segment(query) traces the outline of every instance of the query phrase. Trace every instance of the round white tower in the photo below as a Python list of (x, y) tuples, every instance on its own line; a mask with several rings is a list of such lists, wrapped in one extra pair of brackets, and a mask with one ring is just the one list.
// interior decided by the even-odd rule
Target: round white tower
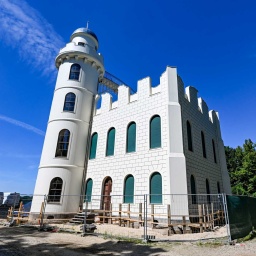
[(38, 174), (36, 182), (31, 210), (32, 216), (40, 211), (41, 204), (43, 200), (43, 195), (47, 195), (46, 213), (64, 214), (78, 212), (81, 191), (84, 172), (85, 161), (87, 152), (88, 137), (90, 132), (92, 113), (94, 109), (94, 98), (97, 93), (98, 81), (103, 78), (104, 72), (103, 57), (97, 52), (98, 46), (98, 41), (97, 37), (92, 31), (87, 28), (79, 28), (71, 35), (70, 42), (65, 47), (61, 49), (55, 61), (56, 66), (59, 70), (50, 113)]

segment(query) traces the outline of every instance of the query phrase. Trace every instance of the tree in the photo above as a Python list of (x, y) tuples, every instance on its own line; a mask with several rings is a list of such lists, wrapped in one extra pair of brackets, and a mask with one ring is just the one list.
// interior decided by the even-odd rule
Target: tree
[(237, 148), (225, 147), (225, 150), (227, 162), (227, 167), (229, 171), (231, 181), (232, 193), (240, 195), (249, 195), (256, 196), (256, 145), (250, 139), (246, 140), (242, 147), (238, 146)]

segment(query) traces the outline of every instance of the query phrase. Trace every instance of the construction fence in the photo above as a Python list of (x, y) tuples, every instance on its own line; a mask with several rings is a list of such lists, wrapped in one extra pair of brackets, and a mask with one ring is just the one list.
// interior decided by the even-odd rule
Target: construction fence
[[(140, 238), (146, 241), (153, 239), (160, 239), (167, 238), (175, 234), (187, 234), (194, 233), (213, 232), (220, 227), (225, 226), (228, 222), (226, 197), (224, 194), (190, 195), (169, 195), (165, 194), (161, 195), (150, 195), (146, 194), (123, 197), (123, 195), (113, 195), (109, 196), (91, 195), (87, 197), (71, 195), (61, 195), (57, 202), (53, 202), (45, 195), (21, 196), (21, 200), (25, 198), (32, 200), (34, 205), (30, 211), (27, 207), (29, 202), (24, 203), (22, 202), (15, 206), (10, 207), (7, 213), (7, 218), (9, 222), (14, 221), (18, 224), (29, 222), (38, 225), (41, 229), (46, 225), (50, 225), (61, 224), (70, 225), (78, 231), (84, 233), (106, 233), (114, 227), (126, 227), (130, 228), (129, 237), (134, 238)], [(37, 213), (32, 209), (38, 209)], [(124, 236), (127, 234), (121, 232)], [(55, 206), (59, 207), (59, 211)], [(228, 230), (225, 234), (229, 234)]]

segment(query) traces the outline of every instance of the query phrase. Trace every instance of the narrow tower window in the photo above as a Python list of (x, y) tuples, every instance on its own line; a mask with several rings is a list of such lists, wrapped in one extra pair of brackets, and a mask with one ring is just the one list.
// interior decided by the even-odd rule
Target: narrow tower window
[(205, 141), (205, 137), (203, 131), (201, 131), (201, 141), (202, 145), (203, 157), (206, 158), (206, 150)]
[(89, 159), (94, 159), (96, 158), (97, 142), (98, 138), (98, 134), (96, 133), (95, 132), (92, 136), (91, 140), (91, 144), (90, 151)]
[(206, 189), (207, 199), (207, 203), (210, 204), (211, 203), (210, 188), (208, 179), (206, 179)]
[(213, 139), (212, 142), (212, 146), (213, 150), (214, 162), (217, 163), (216, 153), (215, 148), (215, 143)]
[(76, 96), (74, 93), (68, 93), (67, 95), (66, 93), (65, 100), (63, 110), (64, 111), (74, 112), (74, 111)]
[(161, 147), (161, 120), (160, 116), (156, 115), (157, 116), (153, 116), (150, 121), (150, 149), (157, 148)]
[(124, 203), (133, 203), (134, 199), (134, 177), (132, 175), (128, 175), (125, 180), (124, 185)]
[(67, 157), (69, 144), (70, 132), (70, 131), (66, 129), (62, 129), (64, 130), (61, 130), (58, 137), (58, 141), (57, 144), (55, 157)]
[(53, 178), (50, 184), (50, 186), (48, 196), (48, 202), (60, 202), (61, 195), (63, 182), (61, 178), (59, 177), (55, 177), (57, 178)]
[(127, 129), (127, 136), (126, 151), (127, 153), (131, 152), (135, 152), (136, 150), (136, 124), (137, 123), (133, 122), (131, 123), (130, 123)]
[(195, 179), (193, 175), (192, 174), (190, 180), (191, 188), (192, 200), (192, 204), (196, 204), (197, 202), (196, 190), (196, 186)]
[(89, 179), (88, 179), (86, 183), (85, 198), (85, 202), (91, 202), (92, 190), (93, 182), (91, 178)]
[(79, 80), (80, 72), (81, 67), (80, 66), (79, 64), (73, 64), (71, 67), (70, 72), (69, 79), (74, 80)]
[(188, 150), (193, 152), (193, 149), (192, 136), (191, 126), (189, 121), (187, 121), (186, 125), (187, 123), (187, 134), (188, 146)]
[(108, 133), (107, 140), (106, 156), (110, 156), (114, 155), (115, 138), (115, 128), (111, 128)]
[(153, 204), (161, 204), (162, 202), (162, 178), (160, 173), (156, 172), (154, 173), (153, 173), (150, 179), (150, 203)]

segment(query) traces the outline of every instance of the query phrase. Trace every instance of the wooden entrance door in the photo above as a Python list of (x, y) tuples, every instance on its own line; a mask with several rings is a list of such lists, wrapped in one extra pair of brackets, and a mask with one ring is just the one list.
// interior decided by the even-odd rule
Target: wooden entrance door
[(112, 191), (112, 179), (109, 177), (108, 176), (105, 180), (103, 187), (102, 200), (102, 204), (101, 208), (106, 210), (110, 210), (111, 198), (110, 194)]

